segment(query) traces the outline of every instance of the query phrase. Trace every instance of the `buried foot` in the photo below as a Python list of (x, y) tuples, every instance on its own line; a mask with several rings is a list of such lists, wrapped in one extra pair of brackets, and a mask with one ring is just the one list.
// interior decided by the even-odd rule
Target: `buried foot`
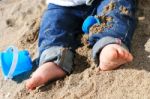
[(41, 66), (33, 73), (32, 77), (28, 80), (27, 80), (26, 84), (26, 88), (29, 90), (33, 90), (37, 87), (44, 84), (50, 80), (52, 80), (60, 78), (65, 77), (66, 74), (65, 73), (61, 68), (52, 62), (47, 62), (49, 63), (46, 63)]

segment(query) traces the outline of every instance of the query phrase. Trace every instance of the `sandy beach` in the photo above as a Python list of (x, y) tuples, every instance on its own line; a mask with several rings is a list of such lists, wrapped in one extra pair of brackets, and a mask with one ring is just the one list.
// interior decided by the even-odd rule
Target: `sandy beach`
[[(132, 46), (131, 52), (133, 53), (134, 59), (131, 63), (121, 66), (119, 69), (110, 71), (102, 71), (96, 73), (97, 69), (91, 58), (91, 50), (86, 46), (81, 46), (76, 49), (76, 53), (74, 61), (75, 65), (74, 68), (75, 68), (72, 74), (62, 79), (56, 81), (50, 82), (44, 86), (42, 86), (31, 92), (28, 92), (25, 88), (25, 82), (30, 76), (33, 71), (19, 75), (12, 80), (5, 80), (0, 69), (0, 99), (150, 99), (150, 17), (150, 0), (139, 0), (138, 7), (136, 15), (138, 22), (136, 30), (133, 37)], [(13, 45), (20, 49), (18, 50), (26, 49), (29, 51), (31, 56), (34, 61), (37, 55), (37, 41), (39, 28), (41, 17), (43, 13), (46, 8), (45, 0), (0, 0), (0, 51), (4, 51), (8, 46)], [(82, 38), (83, 44), (85, 39)]]

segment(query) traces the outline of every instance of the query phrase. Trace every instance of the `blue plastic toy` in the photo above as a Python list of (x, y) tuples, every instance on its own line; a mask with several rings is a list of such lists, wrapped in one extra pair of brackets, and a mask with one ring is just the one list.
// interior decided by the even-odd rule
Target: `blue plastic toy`
[(98, 24), (100, 24), (100, 20), (97, 18), (93, 16), (88, 16), (84, 21), (82, 27), (82, 29), (84, 33), (89, 33), (89, 28), (93, 25), (97, 23)]
[(13, 77), (22, 73), (28, 71), (32, 69), (32, 62), (29, 54), (27, 50), (18, 51), (18, 49), (13, 46), (9, 47), (6, 51), (3, 52), (0, 52), (0, 65), (2, 69), (2, 72), (6, 80), (7, 79), (12, 79)]

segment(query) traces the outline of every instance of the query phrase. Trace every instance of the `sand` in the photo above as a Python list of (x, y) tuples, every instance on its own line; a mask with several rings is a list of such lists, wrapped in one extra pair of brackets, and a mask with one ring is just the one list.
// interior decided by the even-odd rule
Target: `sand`
[[(150, 0), (139, 0), (137, 15), (137, 17), (139, 20), (135, 33), (133, 37), (132, 48), (131, 52), (132, 52), (134, 57), (134, 61), (128, 64), (121, 66), (119, 69), (111, 71), (105, 71), (96, 72), (96, 68), (90, 57), (90, 50), (87, 46), (83, 46), (79, 47), (76, 51), (77, 52), (75, 60), (75, 69), (73, 73), (69, 76), (68, 76), (63, 79), (51, 82), (49, 82), (46, 86), (40, 87), (33, 91), (29, 92), (25, 89), (25, 85), (26, 79), (28, 79), (31, 73), (26, 73), (16, 77), (12, 80), (5, 80), (0, 71), (0, 99), (150, 99), (150, 17)], [(10, 45), (14, 45), (20, 49), (28, 49), (33, 59), (36, 57), (37, 45), (37, 40), (40, 21), (42, 14), (46, 7), (44, 0), (0, 0), (0, 52)]]

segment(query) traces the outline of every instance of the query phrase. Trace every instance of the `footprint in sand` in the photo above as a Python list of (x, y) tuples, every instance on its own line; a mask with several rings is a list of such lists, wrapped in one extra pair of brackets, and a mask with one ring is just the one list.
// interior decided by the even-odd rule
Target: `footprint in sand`
[(11, 27), (15, 26), (15, 20), (13, 19), (7, 19), (6, 21), (6, 25), (9, 27)]

